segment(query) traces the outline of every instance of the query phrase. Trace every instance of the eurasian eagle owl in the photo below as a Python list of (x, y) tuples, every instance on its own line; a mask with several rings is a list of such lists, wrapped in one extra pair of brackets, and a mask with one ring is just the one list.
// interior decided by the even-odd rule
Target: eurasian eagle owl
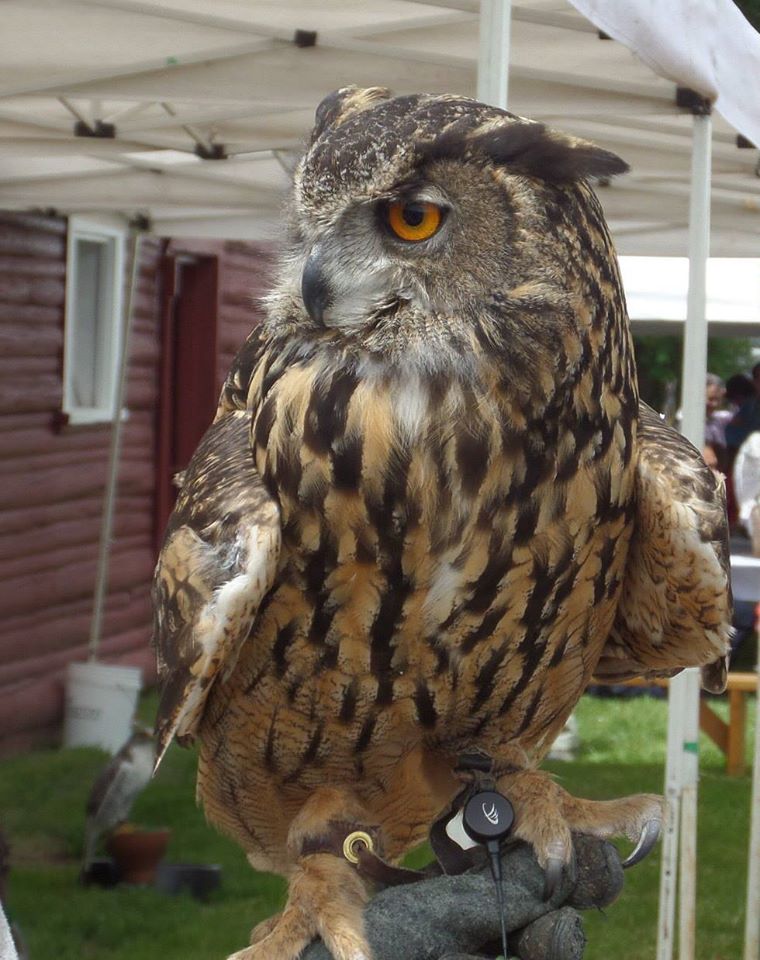
[(687, 665), (701, 665), (712, 689), (722, 683), (730, 620), (722, 486), (690, 445), (639, 402), (631, 341), (615, 254), (590, 180), (626, 170), (616, 155), (492, 107), (456, 96), (390, 96), (386, 90), (349, 88), (321, 103), (310, 142), (295, 174), (285, 248), (264, 321), (244, 344), (223, 389), (217, 416), (187, 470), (156, 573), (156, 640), (164, 688), (157, 722), (163, 750), (173, 737), (200, 739), (198, 791), (209, 818), (241, 843), (254, 867), (287, 874), (291, 892), (283, 914), (258, 927), (240, 960), (291, 960), (319, 933), (338, 960), (370, 957), (362, 928), (363, 870), (342, 857), (342, 840), (359, 829), (370, 837), (375, 854), (393, 862), (426, 837), (429, 825), (462, 787), (454, 771), (460, 754), (479, 749), (516, 811), (516, 835), (532, 844), (551, 881), (570, 854), (570, 829), (637, 840), (636, 859), (655, 841), (662, 816), (659, 798), (643, 795), (603, 803), (573, 798), (536, 767), (592, 677), (671, 676)]

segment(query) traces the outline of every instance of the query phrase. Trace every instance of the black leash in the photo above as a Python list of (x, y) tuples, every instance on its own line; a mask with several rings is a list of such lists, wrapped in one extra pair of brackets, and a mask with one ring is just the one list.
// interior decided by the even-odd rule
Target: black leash
[(463, 830), (471, 840), (486, 849), (495, 886), (500, 921), (502, 945), (505, 960), (508, 954), (501, 848), (511, 830), (514, 820), (514, 811), (510, 801), (497, 791), (493, 771), (493, 760), (485, 753), (476, 751), (460, 756), (456, 770), (471, 777), (471, 781), (454, 799), (447, 810), (432, 825), (430, 833), (431, 846), (444, 873), (449, 875), (462, 873), (475, 865), (474, 851), (463, 849), (447, 832), (447, 825), (461, 810)]
[(471, 796), (463, 810), (463, 827), (470, 838), (477, 843), (485, 846), (488, 853), (491, 872), (495, 887), (500, 920), (502, 944), (504, 960), (508, 959), (508, 951), (501, 855), (501, 846), (511, 830), (514, 820), (514, 811), (510, 802), (501, 794), (494, 790), (483, 790)]

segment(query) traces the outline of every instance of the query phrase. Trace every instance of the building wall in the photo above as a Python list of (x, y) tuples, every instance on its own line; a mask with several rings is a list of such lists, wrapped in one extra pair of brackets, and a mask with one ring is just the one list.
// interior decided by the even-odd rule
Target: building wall
[(268, 289), (272, 272), (272, 250), (263, 246), (237, 241), (225, 242), (220, 264), (219, 346), (217, 362), (218, 383), (220, 387), (238, 350), (249, 334), (253, 325), (262, 315), (261, 297)]
[[(69, 426), (61, 418), (66, 246), (66, 219), (0, 212), (0, 750), (14, 749), (31, 740), (58, 737), (63, 708), (63, 677), (68, 661), (86, 659), (110, 437), (110, 425)], [(99, 656), (106, 661), (140, 665), (148, 682), (154, 677), (154, 660), (149, 644), (151, 614), (149, 588), (155, 559), (154, 532), (155, 463), (160, 355), (161, 263), (166, 243), (156, 238), (143, 238), (130, 348), (127, 405), (130, 414), (124, 426), (107, 595)], [(255, 320), (251, 295), (262, 282), (269, 259), (259, 248), (244, 244), (214, 245), (221, 267), (219, 378)]]

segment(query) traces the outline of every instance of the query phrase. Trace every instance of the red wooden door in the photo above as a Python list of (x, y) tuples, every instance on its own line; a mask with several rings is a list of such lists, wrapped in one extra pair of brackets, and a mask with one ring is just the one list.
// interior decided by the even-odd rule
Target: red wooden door
[(163, 267), (162, 351), (160, 385), (157, 464), (156, 543), (160, 546), (167, 521), (176, 497), (175, 475), (186, 467), (197, 445), (215, 415), (219, 386), (217, 380), (219, 276), (218, 257), (178, 251), (167, 254)]

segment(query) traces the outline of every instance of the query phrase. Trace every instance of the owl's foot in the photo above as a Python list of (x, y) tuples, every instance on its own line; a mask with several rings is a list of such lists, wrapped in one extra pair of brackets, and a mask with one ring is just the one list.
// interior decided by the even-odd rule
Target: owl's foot
[(291, 879), (287, 905), (281, 913), (262, 922), (253, 929), (251, 945), (231, 955), (227, 960), (295, 960), (314, 939), (320, 936), (336, 960), (371, 960), (371, 953), (363, 932), (363, 912), (366, 896), (363, 883), (348, 863), (328, 854), (316, 854), (303, 859)]
[(364, 934), (363, 911), (368, 897), (364, 883), (352, 865), (340, 855), (324, 850), (332, 848), (331, 825), (338, 823), (350, 833), (350, 825), (366, 823), (364, 812), (350, 795), (342, 791), (324, 788), (314, 792), (290, 826), (288, 848), (295, 866), (290, 878), (288, 900), (283, 911), (257, 925), (252, 932), (250, 946), (232, 955), (228, 960), (295, 960), (310, 942), (319, 937), (336, 960), (371, 960), (371, 952)]
[(608, 801), (596, 801), (574, 797), (562, 788), (545, 771), (525, 769), (503, 774), (498, 779), (499, 789), (509, 798), (515, 810), (514, 835), (532, 845), (538, 860), (546, 874), (546, 895), (548, 899), (557, 887), (563, 869), (570, 863), (573, 849), (571, 831), (604, 839), (625, 836), (635, 844), (635, 848), (623, 863), (624, 867), (631, 866), (645, 857), (654, 846), (659, 836), (663, 819), (663, 798), (652, 794), (640, 794)]
[(254, 944), (262, 940), (272, 932), (282, 915), (282, 910), (260, 922), (252, 928), (249, 943)]

